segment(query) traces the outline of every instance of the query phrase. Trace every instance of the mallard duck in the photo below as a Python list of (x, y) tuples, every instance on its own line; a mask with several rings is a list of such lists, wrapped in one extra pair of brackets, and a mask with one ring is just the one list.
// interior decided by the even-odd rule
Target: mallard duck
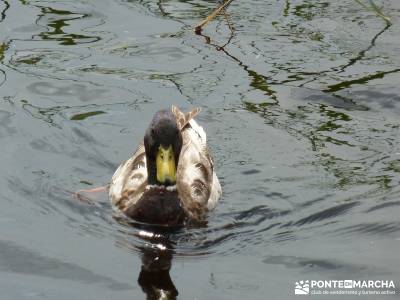
[(185, 114), (179, 110), (175, 105), (169, 110), (161, 110), (156, 113), (145, 133), (144, 138), (131, 158), (121, 164), (113, 176), (110, 185), (109, 194), (112, 205), (127, 216), (137, 221), (153, 224), (166, 225), (173, 225), (184, 224), (187, 220), (203, 222), (207, 212), (215, 207), (221, 195), (221, 186), (214, 170), (214, 163), (206, 143), (206, 135), (203, 129), (194, 119), (201, 109), (196, 108)]

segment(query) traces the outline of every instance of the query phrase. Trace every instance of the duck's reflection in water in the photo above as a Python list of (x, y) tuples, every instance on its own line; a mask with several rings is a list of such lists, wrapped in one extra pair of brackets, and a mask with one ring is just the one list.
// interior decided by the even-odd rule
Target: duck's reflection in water
[(178, 292), (170, 276), (170, 272), (173, 255), (173, 249), (172, 244), (169, 239), (161, 234), (155, 234), (147, 245), (139, 248), (141, 251), (142, 267), (138, 279), (139, 284), (146, 295), (148, 300), (161, 299), (169, 300), (177, 298)]

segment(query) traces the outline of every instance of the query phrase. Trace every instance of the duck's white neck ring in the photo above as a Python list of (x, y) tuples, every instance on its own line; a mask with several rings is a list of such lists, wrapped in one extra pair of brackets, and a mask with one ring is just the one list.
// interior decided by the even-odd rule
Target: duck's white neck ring
[(171, 186), (167, 186), (154, 184), (155, 185), (147, 185), (145, 189), (147, 190), (154, 189), (164, 190), (171, 191), (175, 191), (177, 189), (176, 186), (176, 185)]

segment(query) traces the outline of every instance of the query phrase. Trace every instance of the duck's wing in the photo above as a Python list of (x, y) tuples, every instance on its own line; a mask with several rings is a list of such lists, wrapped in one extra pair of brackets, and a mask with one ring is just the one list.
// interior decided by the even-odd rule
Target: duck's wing
[[(213, 160), (206, 143), (206, 135), (202, 127), (198, 125), (196, 121), (192, 117), (189, 119), (185, 119), (185, 124), (181, 131), (182, 135), (183, 143), (177, 171), (177, 188), (183, 207), (191, 219), (202, 220), (207, 211), (213, 209), (216, 205), (221, 195), (221, 187), (214, 171), (214, 167)], [(185, 116), (194, 116), (199, 112), (198, 108), (196, 114), (186, 114)]]
[(122, 211), (125, 211), (139, 200), (145, 190), (147, 183), (147, 178), (146, 157), (143, 143), (138, 146), (138, 147), (133, 156), (129, 159), (121, 164), (114, 174), (111, 181), (109, 193), (109, 196), (113, 205)]

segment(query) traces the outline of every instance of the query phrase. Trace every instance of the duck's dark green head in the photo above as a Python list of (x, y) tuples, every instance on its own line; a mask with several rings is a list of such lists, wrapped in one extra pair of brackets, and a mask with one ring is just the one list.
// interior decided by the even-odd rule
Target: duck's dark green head
[(181, 133), (177, 125), (175, 117), (171, 111), (161, 110), (155, 114), (145, 134), (144, 143), (146, 155), (148, 176), (148, 184), (153, 185), (155, 184), (168, 186), (176, 184), (176, 172), (178, 164), (179, 156), (182, 146), (182, 138)]

